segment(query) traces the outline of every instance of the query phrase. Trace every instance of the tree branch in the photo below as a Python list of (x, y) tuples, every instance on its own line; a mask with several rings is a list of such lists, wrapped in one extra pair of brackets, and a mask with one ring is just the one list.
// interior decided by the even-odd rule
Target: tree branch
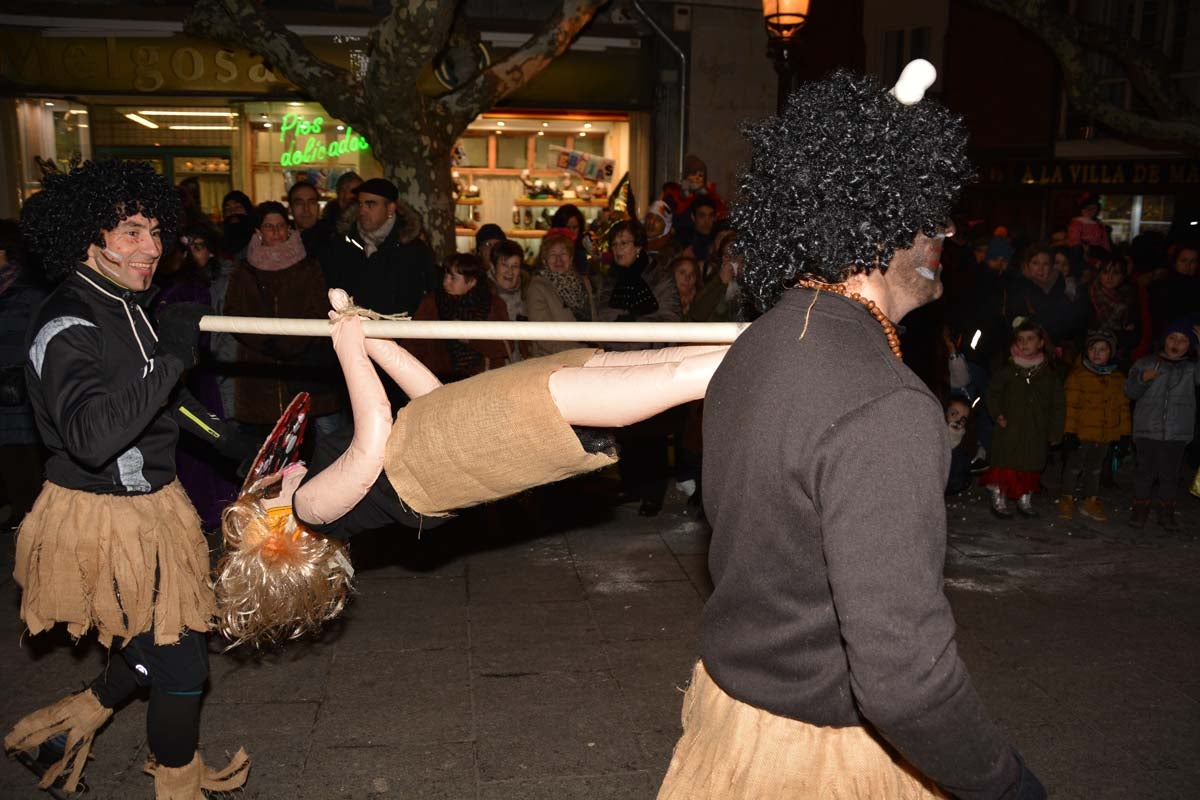
[(563, 0), (562, 7), (546, 23), (541, 31), (530, 38), (519, 49), (441, 99), (455, 118), (469, 121), (496, 105), (499, 101), (529, 81), (566, 50), (575, 38), (608, 0)]
[(366, 80), (370, 87), (383, 87), (394, 82), (396, 74), (418, 75), (444, 47), (455, 18), (458, 0), (393, 0), (392, 11), (372, 29), (370, 54), (371, 60)]
[[(1044, 0), (965, 0), (968, 4), (993, 11), (1013, 21), (1031, 33), (1050, 49), (1062, 72), (1068, 99), (1071, 105), (1108, 127), (1133, 139), (1148, 139), (1166, 144), (1200, 148), (1200, 115), (1192, 104), (1171, 85), (1166, 59), (1160, 54), (1149, 50), (1123, 32), (1091, 24), (1082, 23), (1066, 15), (1049, 10)], [(1130, 111), (1103, 100), (1097, 86), (1097, 78), (1086, 65), (1089, 50), (1103, 53), (1115, 59), (1124, 69), (1136, 92), (1149, 106), (1158, 118)]]
[(263, 12), (254, 0), (197, 0), (184, 23), (185, 33), (245, 49), (263, 57), (271, 67), (292, 83), (321, 97), (323, 105), (332, 114), (343, 119), (351, 119), (360, 116), (363, 110), (361, 90), (350, 72), (329, 64), (313, 55), (301, 39), (273, 17)]

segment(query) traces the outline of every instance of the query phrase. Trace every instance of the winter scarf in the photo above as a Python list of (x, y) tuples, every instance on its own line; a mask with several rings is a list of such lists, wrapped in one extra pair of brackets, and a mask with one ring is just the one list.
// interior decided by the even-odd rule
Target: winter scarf
[(285, 242), (279, 245), (269, 246), (262, 243), (261, 237), (255, 236), (251, 238), (246, 258), (250, 265), (256, 269), (269, 272), (280, 271), (292, 266), (306, 257), (306, 252), (300, 235), (292, 231)]
[[(455, 320), (462, 321), (482, 321), (488, 318), (491, 306), (491, 295), (489, 283), (481, 281), (466, 294), (459, 296), (449, 295), (439, 286), (435, 291), (435, 297), (439, 319), (445, 321)], [(483, 354), (460, 340), (446, 340), (452, 372), (456, 375), (471, 375), (481, 371), (484, 359)]]
[(1120, 286), (1112, 289), (1103, 286), (1098, 276), (1090, 285), (1089, 294), (1097, 327), (1117, 331), (1121, 329), (1127, 316), (1129, 307), (1128, 299), (1122, 291)]
[(1013, 363), (1016, 367), (1023, 371), (1023, 376), (1027, 383), (1037, 374), (1040, 372), (1045, 363), (1046, 359), (1045, 354), (1040, 352), (1034, 358), (1027, 358), (1021, 355), (1015, 344), (1010, 347), (1010, 356)]
[(387, 238), (392, 231), (396, 223), (396, 217), (394, 216), (386, 220), (379, 228), (372, 232), (365, 231), (359, 228), (359, 234), (364, 246), (365, 253), (369, 257), (375, 253)]
[(583, 322), (592, 320), (590, 304), (586, 287), (578, 273), (572, 271), (565, 273), (557, 273), (545, 268), (540, 268), (534, 272), (549, 281), (566, 307), (571, 311), (577, 321)]
[(510, 320), (527, 319), (527, 313), (521, 291), (519, 287), (512, 290), (507, 290), (500, 287), (493, 279), (492, 284), (493, 291), (505, 302)]
[(641, 276), (648, 263), (648, 255), (643, 251), (638, 256), (634, 263), (628, 267), (624, 268), (614, 264), (612, 272), (615, 276), (615, 283), (609, 304), (613, 308), (623, 310), (634, 316), (650, 314), (658, 310), (658, 302), (649, 286)]
[(1113, 373), (1118, 365), (1114, 362), (1107, 363), (1103, 365), (1097, 365), (1090, 361), (1085, 355), (1081, 361), (1084, 367), (1095, 374), (1105, 376)]
[(1049, 293), (1061, 276), (1057, 271), (1051, 270), (1044, 281), (1039, 281), (1026, 271), (1025, 275), (1030, 281), (1040, 288), (1043, 293)]

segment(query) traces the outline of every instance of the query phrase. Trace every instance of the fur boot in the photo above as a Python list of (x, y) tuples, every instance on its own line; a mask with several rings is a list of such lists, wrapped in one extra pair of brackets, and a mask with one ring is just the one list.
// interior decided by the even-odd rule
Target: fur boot
[(83, 768), (87, 760), (95, 734), (112, 715), (113, 711), (101, 705), (95, 694), (90, 689), (64, 698), (21, 719), (4, 739), (4, 746), (7, 751), (33, 750), (55, 735), (63, 733), (67, 734), (63, 758), (48, 768), (39, 783), (39, 788), (48, 789), (69, 768), (69, 772), (61, 786), (67, 793), (76, 791)]
[(1034, 518), (1038, 516), (1038, 512), (1034, 508), (1032, 502), (1032, 493), (1027, 492), (1020, 497), (1017, 502), (1017, 510), (1024, 516), (1028, 518)]
[(249, 759), (243, 748), (239, 750), (226, 767), (218, 772), (206, 767), (198, 751), (188, 765), (175, 768), (164, 767), (151, 760), (144, 766), (144, 771), (155, 778), (155, 800), (205, 800), (207, 791), (216, 792), (228, 792), (244, 787), (250, 765)]
[(994, 516), (1001, 518), (1011, 518), (1012, 512), (1008, 506), (1007, 501), (999, 487), (992, 486), (988, 487), (991, 497), (991, 510)]

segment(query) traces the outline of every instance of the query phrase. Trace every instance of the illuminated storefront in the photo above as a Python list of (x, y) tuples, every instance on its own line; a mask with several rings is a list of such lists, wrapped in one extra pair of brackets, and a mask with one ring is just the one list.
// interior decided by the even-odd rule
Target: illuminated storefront
[[(352, 170), (367, 179), (384, 173), (366, 136), (301, 96), (301, 91), (273, 73), (258, 56), (180, 34), (177, 23), (140, 22), (133, 27), (118, 20), (66, 20), (57, 28), (45, 18), (30, 27), (15, 26), (10, 15), (0, 29), (0, 78), (15, 95), (0, 110), (0, 133), (6, 162), (17, 166), (0, 172), (5, 205), (0, 214), (15, 216), (20, 202), (39, 187), (40, 162), (66, 163), (73, 155), (147, 160), (174, 184), (191, 177), (200, 185), (203, 210), (216, 219), (221, 197), (232, 188), (244, 191), (256, 202), (282, 199), (295, 180), (311, 180), (329, 201), (338, 177)], [(459, 143), (459, 180), (478, 189), (457, 211), (467, 241), (473, 237), (472, 226), (495, 221), (533, 241), (543, 234), (554, 200), (574, 202), (592, 216), (612, 178), (594, 171), (603, 166), (619, 175), (633, 169), (639, 190), (647, 191), (650, 155), (648, 115), (653, 86), (639, 77), (650, 72), (648, 56), (637, 39), (597, 39), (562, 57), (509, 100), (515, 107), (477, 120)], [(362, 31), (303, 36), (306, 45), (317, 57), (352, 71), (364, 57), (366, 27)], [(521, 181), (523, 170), (529, 180), (569, 187), (553, 196), (529, 190)], [(517, 34), (485, 34), (499, 53), (524, 39)], [(558, 153), (569, 152), (568, 169), (558, 168)], [(155, 24), (163, 28), (161, 36), (145, 32)]]

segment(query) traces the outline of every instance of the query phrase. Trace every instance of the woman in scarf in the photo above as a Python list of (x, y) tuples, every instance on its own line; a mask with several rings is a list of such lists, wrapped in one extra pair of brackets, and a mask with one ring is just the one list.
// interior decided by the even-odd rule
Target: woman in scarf
[(1036, 319), (1044, 326), (1051, 340), (1061, 346), (1060, 363), (1072, 364), (1078, 351), (1078, 344), (1086, 329), (1087, 314), (1086, 297), (1082, 295), (1073, 300), (1068, 296), (1062, 275), (1053, 268), (1053, 254), (1047, 244), (1035, 243), (1026, 248), (1021, 257), (1021, 272), (1008, 292), (1005, 317), (1010, 323), (1019, 317)]
[[(424, 297), (414, 318), (418, 320), (467, 321), (509, 321), (506, 303), (492, 290), (485, 266), (479, 257), (471, 253), (456, 253), (449, 258), (443, 268), (442, 284)], [(411, 350), (443, 383), (454, 382), (506, 364), (511, 346), (507, 342), (492, 340), (414, 340)]]
[(1141, 339), (1141, 322), (1136, 289), (1126, 281), (1125, 269), (1121, 259), (1106, 253), (1099, 259), (1097, 275), (1088, 288), (1089, 306), (1089, 330), (1105, 331), (1112, 334), (1115, 346), (1111, 361), (1118, 369), (1127, 370), (1132, 362), (1132, 352)]
[[(593, 321), (596, 317), (596, 306), (589, 286), (572, 266), (574, 243), (566, 229), (552, 229), (542, 240), (537, 266), (529, 283), (524, 302), (529, 321), (576, 322)], [(530, 354), (536, 357), (586, 346), (579, 342), (531, 341)]]
[[(681, 302), (670, 265), (657, 263), (648, 253), (645, 228), (636, 220), (630, 219), (615, 224), (609, 232), (612, 259), (611, 290), (597, 303), (603, 321), (682, 322)], [(640, 501), (639, 514), (654, 517), (661, 509), (669, 475), (669, 437), (681, 426), (684, 410), (670, 409), (618, 432), (617, 438), (623, 454), (619, 467), (622, 487), (618, 502)], [(639, 343), (604, 343), (606, 348), (616, 350), (663, 348), (663, 343)]]
[[(235, 381), (233, 418), (250, 432), (265, 436), (299, 390), (311, 392), (312, 413), (319, 434), (329, 430), (320, 418), (337, 413), (340, 404), (326, 371), (335, 364), (331, 345), (320, 338), (237, 334), (237, 361), (240, 369)], [(317, 260), (307, 256), (300, 235), (290, 227), (284, 205), (271, 201), (260, 204), (255, 211), (255, 230), (246, 249), (246, 256), (233, 270), (226, 295), (225, 315), (294, 318), (314, 318), (323, 315), (327, 289)]]
[[(213, 234), (206, 226), (195, 226), (184, 231), (180, 239), (183, 255), (181, 267), (170, 276), (168, 284), (156, 298), (154, 316), (159, 317), (167, 307), (176, 303), (191, 302), (213, 307), (219, 314), (229, 280), (228, 263), (218, 257), (213, 249)], [(211, 446), (192, 437), (181, 437), (176, 453), (176, 466), (179, 479), (200, 516), (205, 531), (219, 528), (222, 510), (237, 496), (237, 488), (232, 479), (232, 468), (211, 458)], [(193, 396), (211, 413), (223, 420), (228, 418), (222, 396), (214, 349), (215, 337), (204, 333), (200, 339), (199, 363), (186, 376), (186, 386)]]

